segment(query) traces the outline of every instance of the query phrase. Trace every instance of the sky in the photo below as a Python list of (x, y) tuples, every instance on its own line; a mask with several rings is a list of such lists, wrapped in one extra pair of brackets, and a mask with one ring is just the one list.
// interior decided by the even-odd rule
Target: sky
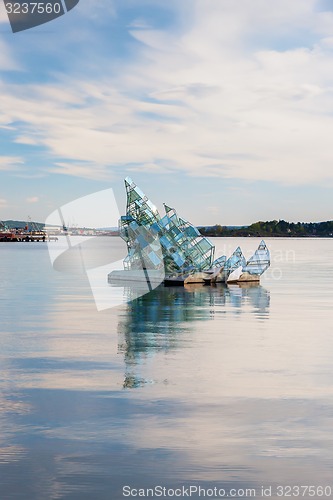
[(113, 189), (121, 213), (125, 212), (124, 176), (129, 175), (160, 209), (164, 201), (195, 224), (245, 225), (258, 220), (319, 221), (333, 219), (333, 2), (326, 0), (169, 0), (80, 0), (78, 6), (64, 16), (42, 26), (12, 34), (2, 1), (0, 5), (0, 219), (33, 219), (43, 222), (54, 210), (78, 198), (106, 189)]

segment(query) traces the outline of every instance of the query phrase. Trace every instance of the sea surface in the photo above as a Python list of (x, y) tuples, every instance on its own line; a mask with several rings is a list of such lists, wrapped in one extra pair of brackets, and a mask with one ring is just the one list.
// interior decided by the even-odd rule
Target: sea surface
[[(162, 493), (186, 498), (221, 498), (224, 489), (226, 498), (333, 498), (333, 239), (266, 239), (272, 255), (272, 266), (262, 279), (260, 286), (214, 286), (160, 287), (131, 301), (98, 312), (87, 278), (83, 275), (55, 271), (51, 266), (46, 243), (0, 243), (0, 500), (46, 500), (51, 499), (94, 500), (134, 498), (135, 494), (152, 498), (169, 498)], [(260, 239), (215, 238), (218, 253), (231, 253), (239, 244), (247, 257), (252, 254)], [(117, 238), (101, 238), (100, 245), (122, 245)]]

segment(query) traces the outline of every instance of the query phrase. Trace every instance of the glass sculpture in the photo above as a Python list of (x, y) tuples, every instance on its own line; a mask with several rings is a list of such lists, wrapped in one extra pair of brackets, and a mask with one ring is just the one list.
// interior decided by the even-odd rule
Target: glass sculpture
[(132, 180), (128, 176), (125, 180), (127, 199), (126, 215), (121, 217), (119, 225), (120, 235), (127, 245), (128, 253), (124, 261), (124, 270), (135, 272), (139, 270), (152, 270), (163, 271), (165, 278), (164, 282), (175, 279), (184, 283), (195, 283), (226, 282), (230, 280), (243, 281), (250, 281), (257, 280), (270, 265), (270, 256), (269, 251), (264, 241), (262, 241), (252, 257), (247, 262), (239, 246), (230, 257), (221, 256), (214, 260), (215, 247), (208, 238), (202, 236), (196, 227), (178, 215), (175, 209), (164, 204), (165, 214), (162, 218), (156, 207)]
[[(126, 215), (120, 218), (120, 236), (125, 240), (128, 250), (128, 254), (124, 262), (125, 269), (136, 269), (141, 266), (142, 258), (142, 252), (149, 259), (154, 266), (164, 265), (166, 275), (181, 274), (207, 270), (212, 266), (215, 247), (209, 240), (201, 235), (196, 227), (186, 220), (178, 216), (176, 210), (164, 204), (165, 214), (162, 218), (155, 206), (128, 176), (125, 180), (127, 196), (127, 204)], [(157, 235), (162, 249), (163, 261), (154, 246)]]

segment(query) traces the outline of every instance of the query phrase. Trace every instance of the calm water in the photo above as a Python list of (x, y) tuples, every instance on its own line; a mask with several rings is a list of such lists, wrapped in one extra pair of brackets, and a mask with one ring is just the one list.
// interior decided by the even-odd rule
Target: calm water
[[(258, 287), (205, 287), (194, 285), (183, 288), (159, 288), (135, 301), (98, 313), (85, 278), (58, 273), (51, 268), (46, 245), (40, 243), (0, 244), (0, 499), (96, 499), (122, 499), (122, 487), (145, 488), (159, 485), (171, 488), (193, 485), (209, 488), (256, 488), (256, 498), (262, 498), (261, 487), (273, 486), (271, 498), (278, 498), (275, 485), (332, 485), (333, 446), (333, 240), (266, 239), (272, 252), (273, 265)], [(239, 243), (249, 256), (259, 241), (252, 239), (215, 239), (216, 246), (230, 253)]]

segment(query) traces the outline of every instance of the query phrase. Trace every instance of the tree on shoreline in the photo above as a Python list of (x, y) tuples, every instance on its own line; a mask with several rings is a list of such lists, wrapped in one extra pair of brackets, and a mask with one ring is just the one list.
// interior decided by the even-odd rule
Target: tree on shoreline
[(305, 222), (290, 223), (284, 220), (275, 220), (271, 221), (259, 221), (247, 226), (234, 228), (218, 225), (207, 227), (199, 227), (201, 235), (215, 237), (213, 236), (228, 237), (234, 236), (243, 237), (267, 237), (271, 236), (280, 237), (333, 237), (333, 221), (329, 221), (316, 223), (303, 223)]

